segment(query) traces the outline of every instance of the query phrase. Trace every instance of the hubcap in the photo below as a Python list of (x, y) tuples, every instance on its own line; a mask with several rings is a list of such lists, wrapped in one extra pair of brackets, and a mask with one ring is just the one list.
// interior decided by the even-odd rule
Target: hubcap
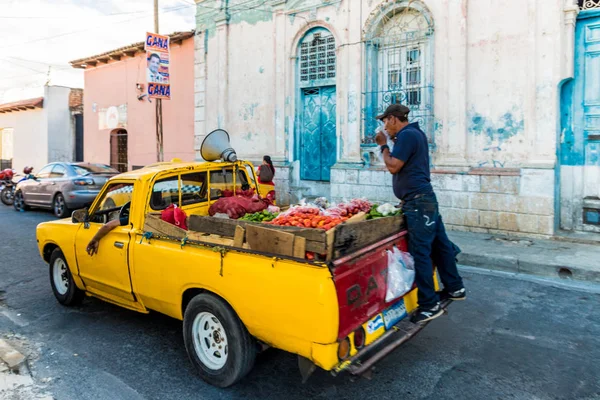
[(14, 199), (14, 203), (18, 209), (22, 209), (23, 203), (22, 205), (23, 199), (22, 195), (20, 192), (16, 194)]
[(55, 202), (55, 213), (58, 217), (59, 216), (63, 214), (64, 204), (64, 199), (60, 195), (56, 197)]
[(208, 312), (201, 312), (195, 317), (192, 328), (192, 332), (195, 350), (201, 362), (207, 367), (213, 370), (217, 370), (223, 367), (226, 363), (228, 355), (228, 340), (223, 326), (219, 320), (212, 314)]
[(64, 295), (67, 293), (69, 286), (69, 282), (67, 272), (67, 268), (66, 263), (60, 258), (55, 260), (53, 267), (53, 282), (56, 289), (59, 294)]

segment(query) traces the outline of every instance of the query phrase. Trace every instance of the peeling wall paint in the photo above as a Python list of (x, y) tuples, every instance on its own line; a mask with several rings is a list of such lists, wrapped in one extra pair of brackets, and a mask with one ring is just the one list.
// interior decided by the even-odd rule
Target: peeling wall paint
[(468, 114), (469, 127), (468, 125), (468, 133), (479, 136), (484, 136), (489, 145), (488, 148), (492, 148), (497, 147), (499, 150), (504, 142), (515, 136), (524, 132), (525, 126), (523, 116), (511, 111), (505, 113), (495, 121), (475, 111), (470, 111)]
[(259, 103), (252, 103), (250, 104), (242, 104), (242, 110), (240, 110), (238, 114), (240, 118), (241, 118), (245, 121), (251, 120), (254, 119), (256, 110), (259, 105)]
[(350, 92), (348, 95), (348, 122), (351, 124), (357, 122), (358, 120), (357, 111), (356, 113), (357, 107), (357, 93), (355, 92)]

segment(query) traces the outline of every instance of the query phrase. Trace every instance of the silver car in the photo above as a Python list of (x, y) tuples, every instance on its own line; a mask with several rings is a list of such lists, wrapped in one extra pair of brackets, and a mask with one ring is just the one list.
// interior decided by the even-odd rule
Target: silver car
[(24, 211), (31, 207), (37, 207), (51, 209), (57, 217), (62, 218), (68, 217), (71, 210), (87, 207), (91, 204), (107, 180), (121, 172), (111, 167), (103, 164), (54, 162), (47, 165), (40, 170), (33, 178), (20, 182), (15, 189), (14, 202), (14, 208), (18, 211)]

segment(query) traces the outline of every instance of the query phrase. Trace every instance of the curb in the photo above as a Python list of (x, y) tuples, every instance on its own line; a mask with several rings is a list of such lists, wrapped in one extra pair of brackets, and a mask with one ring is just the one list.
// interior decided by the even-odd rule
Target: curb
[[(0, 338), (0, 360), (8, 366), (8, 368), (14, 372), (18, 372), (21, 368), (25, 367), (26, 357), (21, 353), (4, 340)], [(1, 363), (0, 368), (1, 370)]]
[(589, 282), (600, 283), (600, 272), (591, 270), (581, 266), (573, 265), (559, 265), (545, 264), (522, 260), (513, 256), (491, 256), (469, 253), (462, 253), (457, 256), (459, 264), (468, 266), (520, 274), (525, 274), (546, 277), (568, 279)]

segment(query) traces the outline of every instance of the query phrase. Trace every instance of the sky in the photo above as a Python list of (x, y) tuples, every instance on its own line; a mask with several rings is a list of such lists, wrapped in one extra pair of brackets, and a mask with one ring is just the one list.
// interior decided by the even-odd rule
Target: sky
[[(83, 88), (83, 71), (70, 66), (69, 61), (98, 54), (144, 40), (146, 31), (154, 31), (153, 0), (0, 0), (0, 84), (0, 103), (8, 102), (42, 96), (44, 84)], [(159, 0), (159, 31), (164, 34), (195, 29), (195, 6), (193, 0)]]

